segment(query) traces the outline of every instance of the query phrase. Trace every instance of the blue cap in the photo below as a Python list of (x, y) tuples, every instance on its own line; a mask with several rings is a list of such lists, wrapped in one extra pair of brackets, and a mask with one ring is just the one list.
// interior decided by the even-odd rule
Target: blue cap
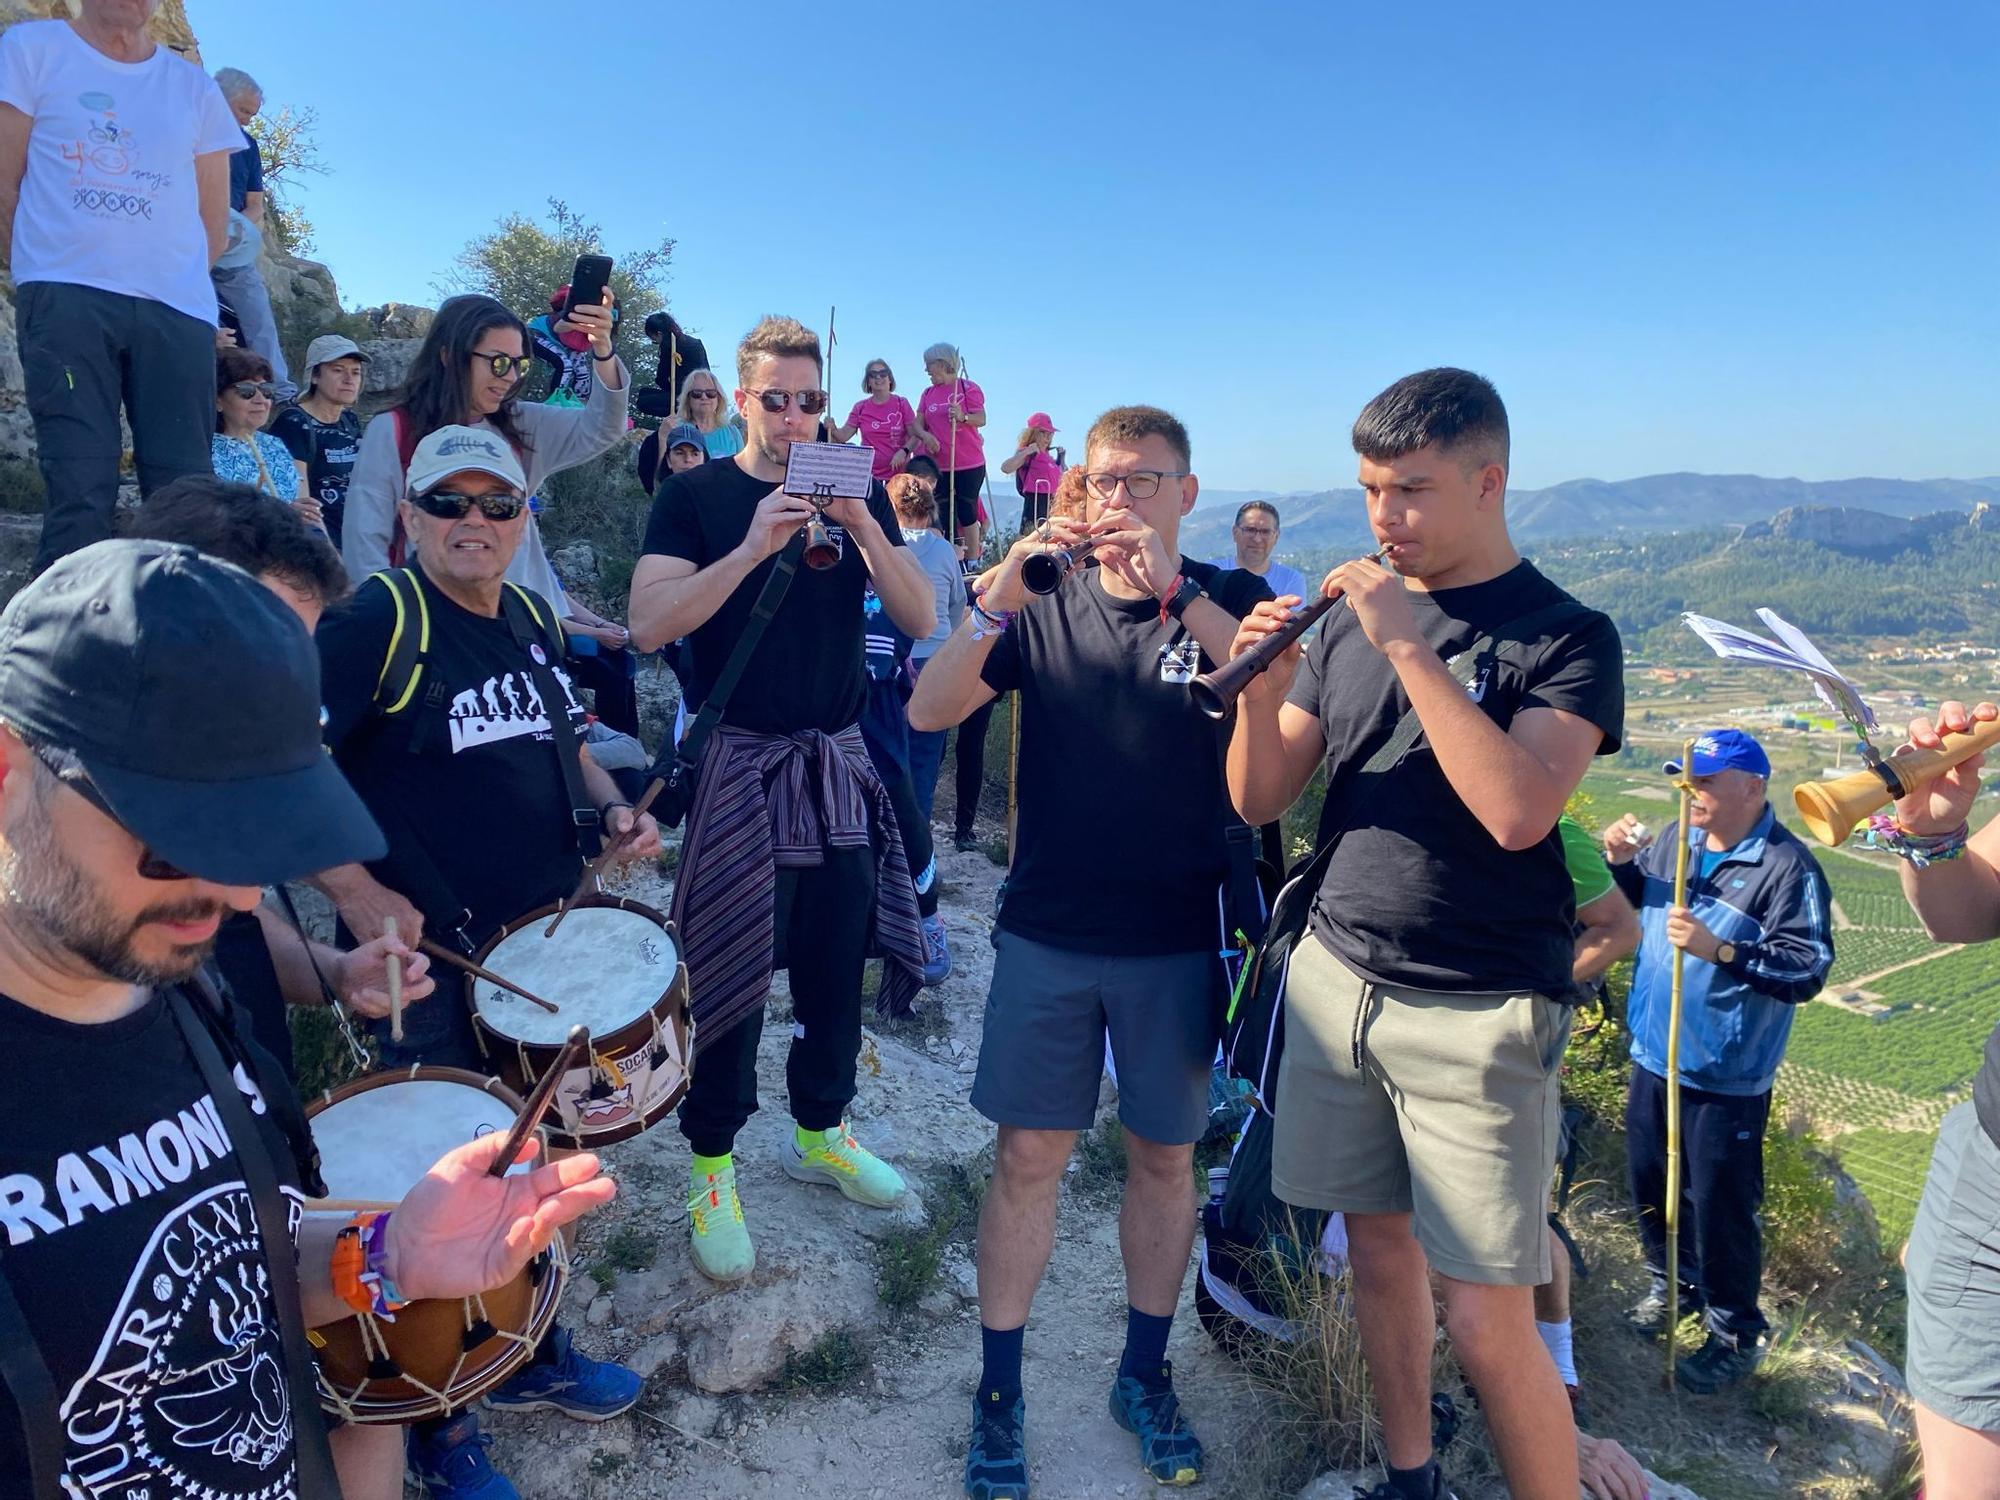
[[(1691, 771), (1696, 776), (1710, 775), (1723, 770), (1735, 769), (1768, 778), (1771, 768), (1767, 755), (1757, 741), (1746, 732), (1735, 729), (1720, 729), (1706, 732), (1694, 741)], [(1683, 768), (1678, 759), (1667, 761), (1662, 768), (1667, 775), (1679, 776)]]
[(700, 450), (707, 456), (705, 440), (701, 432), (694, 424), (685, 422), (676, 424), (669, 428), (663, 440), (662, 454), (677, 446), (690, 445)]

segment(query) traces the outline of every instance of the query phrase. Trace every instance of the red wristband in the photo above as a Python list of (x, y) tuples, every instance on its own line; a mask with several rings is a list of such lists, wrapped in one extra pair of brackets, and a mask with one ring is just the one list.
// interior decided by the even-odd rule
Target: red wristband
[(1167, 624), (1169, 617), (1169, 605), (1184, 582), (1184, 575), (1177, 572), (1159, 599), (1159, 620), (1162, 625)]

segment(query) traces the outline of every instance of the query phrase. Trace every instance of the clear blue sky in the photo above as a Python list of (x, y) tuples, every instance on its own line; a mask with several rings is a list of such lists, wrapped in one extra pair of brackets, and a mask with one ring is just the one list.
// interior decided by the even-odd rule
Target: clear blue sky
[[(1154, 401), (1182, 415), (1209, 486), (1293, 490), (1351, 483), (1347, 427), (1364, 400), (1397, 376), (1434, 363), (1464, 364), (1494, 378), (1513, 413), (1517, 486), (1685, 469), (1823, 478), (2000, 475), (2000, 323), (1994, 289), (2000, 266), (2000, 5), (1958, 4), (1427, 5), (1079, 0), (865, 9), (612, 0), (591, 5), (340, 0), (313, 13), (264, 0), (189, 0), (207, 62), (252, 71), (274, 105), (314, 106), (330, 174), (301, 194), (347, 303), (430, 301), (460, 248), (500, 217), (560, 197), (602, 225), (612, 254), (671, 235), (677, 242), (668, 300), (719, 356), (760, 313), (786, 311), (819, 325), (839, 305), (836, 396), (854, 400), (864, 358), (886, 356), (913, 395), (927, 342), (959, 342), (1006, 444), (1031, 409), (1048, 409), (1072, 442), (1107, 404)], [(839, 18), (901, 25), (894, 43)]]

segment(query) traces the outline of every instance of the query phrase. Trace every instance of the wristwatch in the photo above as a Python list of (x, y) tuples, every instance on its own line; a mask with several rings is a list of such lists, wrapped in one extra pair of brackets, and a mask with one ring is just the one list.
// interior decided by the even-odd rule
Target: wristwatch
[(1718, 965), (1726, 967), (1734, 963), (1737, 955), (1737, 947), (1733, 942), (1723, 941), (1718, 944), (1716, 955), (1716, 961)]
[(1206, 597), (1204, 591), (1194, 579), (1182, 576), (1179, 586), (1162, 601), (1162, 613), (1176, 620), (1180, 620), (1185, 609), (1198, 598)]

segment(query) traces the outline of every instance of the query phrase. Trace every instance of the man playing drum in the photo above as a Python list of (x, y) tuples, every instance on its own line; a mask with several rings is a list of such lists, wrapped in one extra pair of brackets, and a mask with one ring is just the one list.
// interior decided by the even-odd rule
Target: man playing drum
[[(521, 464), (505, 440), (492, 432), (453, 426), (432, 433), (415, 448), (400, 514), (415, 560), (404, 575), (374, 574), (319, 626), (327, 745), (389, 838), (384, 859), (325, 870), (316, 881), (334, 900), (346, 930), (364, 939), (382, 933), (392, 917), (402, 933), (422, 932), (468, 953), (514, 918), (567, 896), (584, 872), (578, 825), (599, 816), (609, 838), (632, 828), (634, 815), (609, 777), (550, 715), (565, 713), (579, 726), (584, 714), (561, 670), (561, 638), (548, 603), (503, 581), (528, 515)], [(495, 1407), (552, 1407), (580, 1420), (602, 1421), (629, 1408), (642, 1390), (640, 1378), (622, 1367), (585, 1358), (558, 1327), (522, 1373), (486, 1398)], [(489, 1469), (472, 1411), (444, 1424), (420, 1424), (412, 1432), (411, 1462), (438, 1500), (512, 1500), (513, 1488)], [(383, 1019), (372, 1022), (385, 1066), (425, 1064), (485, 1069), (466, 1006), (440, 995), (407, 1011), (400, 1045)], [(621, 859), (657, 856), (658, 830), (643, 816)], [(572, 755), (592, 808), (577, 809), (559, 756)], [(419, 664), (400, 646), (405, 631), (428, 636)]]
[(337, 1494), (313, 1390), (306, 1326), (337, 1323), (359, 1310), (485, 1292), (512, 1280), (567, 1222), (614, 1195), (593, 1157), (579, 1156), (504, 1179), (488, 1175), (500, 1136), (452, 1150), (380, 1224), (298, 1215), (304, 1193), (319, 1187), (298, 1102), (239, 1014), (194, 980), (226, 913), (254, 908), (262, 885), (381, 853), (381, 835), (320, 748), (318, 674), (310, 637), (287, 608), (248, 574), (175, 545), (113, 540), (70, 555), (16, 597), (0, 617), (0, 1172), (0, 1470), (8, 1496), (181, 1492), (238, 1497)]
[[(863, 967), (872, 938), (888, 960), (883, 990), (914, 995), (923, 960), (917, 905), (891, 809), (857, 726), (867, 693), (863, 660), (864, 588), (871, 582), (890, 620), (915, 639), (934, 626), (932, 586), (909, 553), (883, 486), (876, 481), (867, 500), (834, 499), (824, 518), (839, 555), (830, 567), (799, 567), (709, 738), (679, 866), (673, 905), (694, 990), (700, 1058), (680, 1118), (693, 1153), (689, 1204), (695, 1266), (717, 1281), (749, 1276), (755, 1259), (736, 1186), (734, 1139), (758, 1106), (756, 1061), (765, 999), (774, 968), (788, 968), (794, 1025), (787, 1075), (794, 1128), (782, 1165), (794, 1179), (832, 1185), (855, 1202), (888, 1207), (904, 1193), (898, 1173), (855, 1141), (845, 1115), (855, 1093)], [(811, 442), (827, 403), (818, 336), (792, 318), (765, 318), (738, 346), (736, 403), (749, 435), (742, 452), (665, 479), (656, 497), (630, 595), (633, 642), (644, 651), (690, 636), (695, 695), (707, 705), (783, 553), (815, 511), (808, 501), (781, 491), (793, 442)]]
[[(1574, 1500), (1579, 1484), (1574, 1426), (1561, 1381), (1534, 1328), (1532, 1290), (1551, 1274), (1545, 1217), (1558, 1131), (1558, 1069), (1568, 1024), (1573, 896), (1555, 823), (1594, 755), (1616, 750), (1622, 726), (1621, 648), (1611, 620), (1574, 602), (1514, 551), (1503, 514), (1510, 438), (1504, 405), (1488, 381), (1463, 370), (1435, 369), (1404, 378), (1369, 402), (1352, 429), (1369, 521), (1388, 566), (1364, 558), (1333, 569), (1322, 589), (1345, 598), (1304, 653), (1292, 646), (1241, 694), (1227, 772), (1236, 808), (1253, 824), (1281, 816), (1325, 761), (1328, 785), (1318, 841), (1330, 861), (1288, 970), (1272, 1171), (1277, 1196), (1302, 1207), (1346, 1211), (1360, 1340), (1382, 1411), (1388, 1478), (1374, 1493), (1383, 1500), (1431, 1500), (1444, 1491), (1431, 1450), (1429, 1371), (1435, 1321), (1427, 1263), (1441, 1285), (1454, 1350), (1481, 1396), (1510, 1489), (1525, 1500)], [(1239, 652), (1278, 628), (1292, 600), (1280, 599), (1245, 620)]]

